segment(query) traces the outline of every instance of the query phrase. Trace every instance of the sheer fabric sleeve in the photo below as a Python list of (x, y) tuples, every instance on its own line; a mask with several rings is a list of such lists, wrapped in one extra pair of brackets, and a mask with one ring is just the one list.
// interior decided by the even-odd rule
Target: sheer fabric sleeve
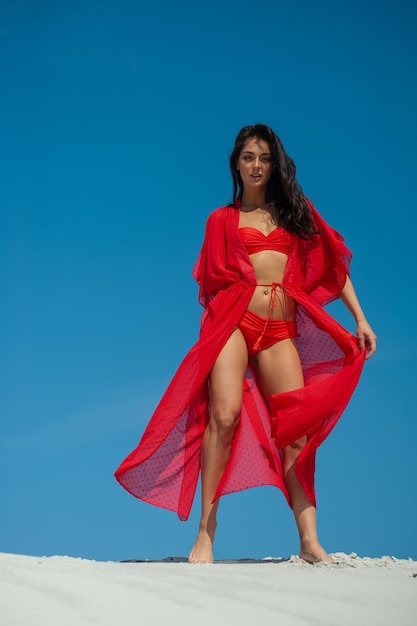
[(303, 241), (304, 255), (304, 274), (303, 291), (309, 295), (318, 303), (323, 306), (338, 298), (345, 284), (347, 275), (349, 275), (352, 254), (344, 242), (344, 237), (326, 223), (309, 200), (308, 201), (312, 212), (315, 229), (322, 231), (312, 239)]
[(228, 225), (227, 213), (234, 210), (229, 207), (223, 207), (213, 212), (207, 220), (204, 240), (198, 257), (192, 272), (193, 276), (199, 285), (199, 302), (205, 309), (219, 291), (228, 287), (241, 279), (239, 264), (235, 260), (235, 254), (233, 250), (229, 250), (227, 229)]

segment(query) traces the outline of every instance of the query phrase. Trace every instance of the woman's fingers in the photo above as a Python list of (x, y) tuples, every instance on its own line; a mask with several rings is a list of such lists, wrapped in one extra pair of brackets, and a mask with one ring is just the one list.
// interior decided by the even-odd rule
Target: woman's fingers
[(366, 359), (368, 359), (375, 354), (376, 350), (376, 338), (377, 337), (373, 336), (365, 340), (365, 345), (367, 353)]

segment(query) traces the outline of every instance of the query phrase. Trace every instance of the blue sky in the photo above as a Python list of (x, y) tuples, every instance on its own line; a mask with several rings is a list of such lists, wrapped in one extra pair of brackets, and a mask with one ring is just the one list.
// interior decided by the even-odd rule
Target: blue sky
[[(173, 513), (139, 502), (123, 491), (113, 478), (113, 471), (137, 443), (154, 408), (182, 358), (197, 338), (200, 310), (191, 270), (199, 250), (208, 213), (232, 197), (227, 158), (237, 132), (243, 125), (264, 121), (275, 129), (297, 164), (299, 182), (327, 221), (343, 233), (354, 254), (352, 276), (366, 314), (379, 337), (379, 353), (367, 365), (356, 394), (332, 435), (319, 450), (317, 476), (320, 539), (328, 550), (417, 558), (416, 462), (416, 329), (410, 302), (414, 288), (416, 140), (417, 8), (412, 1), (337, 2), (216, 0), (204, 4), (189, 1), (149, 3), (118, 1), (33, 2), (4, 0), (0, 5), (1, 224), (0, 425), (0, 551), (39, 555), (66, 554), (100, 560), (186, 556), (194, 539), (200, 511), (197, 498), (189, 522), (181, 523)], [(298, 552), (297, 536), (291, 514), (281, 493), (267, 487), (228, 496), (221, 503), (216, 558), (287, 556)], [(334, 303), (330, 311), (352, 331), (354, 324), (340, 303)]]

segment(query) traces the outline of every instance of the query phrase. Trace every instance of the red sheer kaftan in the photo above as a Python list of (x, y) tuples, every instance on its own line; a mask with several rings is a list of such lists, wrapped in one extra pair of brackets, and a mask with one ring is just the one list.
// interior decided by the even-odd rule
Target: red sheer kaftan
[[(255, 372), (248, 366), (244, 383), (244, 395), (240, 422), (233, 442), (231, 456), (215, 497), (260, 485), (274, 485), (281, 489), (289, 503), (289, 496), (283, 481), (280, 449), (304, 435), (309, 438), (296, 463), (296, 475), (311, 501), (315, 505), (314, 478), (316, 450), (334, 427), (356, 387), (366, 354), (359, 351), (356, 338), (331, 317), (322, 307), (337, 297), (345, 283), (351, 256), (340, 235), (328, 226), (311, 204), (315, 224), (322, 232), (312, 240), (305, 240), (293, 235), (282, 287), (297, 303), (297, 347), (301, 357), (306, 387), (270, 397), (270, 414), (258, 385)], [(239, 205), (219, 208), (208, 217), (205, 238), (192, 274), (200, 285), (199, 298), (204, 308), (200, 337), (185, 357), (154, 413), (137, 448), (122, 462), (115, 475), (120, 484), (134, 496), (152, 504), (176, 511), (182, 521), (188, 518), (198, 480), (202, 439), (209, 414), (208, 375), (219, 353), (246, 310), (256, 285), (256, 279), (250, 259), (238, 235)]]

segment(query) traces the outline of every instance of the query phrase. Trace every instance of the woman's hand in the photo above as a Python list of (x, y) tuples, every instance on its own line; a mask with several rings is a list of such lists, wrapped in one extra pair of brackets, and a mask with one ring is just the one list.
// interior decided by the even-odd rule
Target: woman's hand
[(358, 339), (358, 342), (360, 350), (366, 349), (366, 359), (368, 359), (374, 355), (376, 351), (376, 342), (377, 338), (371, 327), (367, 321), (365, 319), (358, 321), (356, 330)]
[(351, 280), (349, 276), (347, 276), (345, 285), (343, 289), (340, 293), (340, 297), (348, 309), (355, 318), (357, 326), (356, 331), (360, 350), (366, 349), (366, 359), (368, 359), (374, 355), (376, 351), (376, 336), (366, 319), (357, 297)]

